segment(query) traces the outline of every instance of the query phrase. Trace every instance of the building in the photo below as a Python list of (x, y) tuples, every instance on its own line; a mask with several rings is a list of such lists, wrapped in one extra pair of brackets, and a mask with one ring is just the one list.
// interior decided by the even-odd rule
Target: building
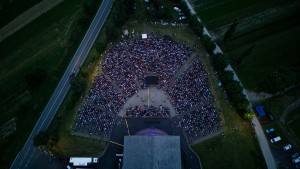
[(124, 141), (123, 165), (122, 169), (181, 169), (182, 167), (181, 161), (180, 140), (180, 136), (125, 136)]

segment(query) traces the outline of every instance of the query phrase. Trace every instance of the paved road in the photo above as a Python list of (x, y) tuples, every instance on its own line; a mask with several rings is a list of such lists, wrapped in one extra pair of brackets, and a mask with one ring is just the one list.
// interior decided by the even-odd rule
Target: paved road
[(33, 139), (35, 135), (39, 132), (47, 129), (51, 122), (57, 110), (62, 102), (70, 87), (69, 81), (69, 77), (73, 70), (77, 71), (83, 63), (92, 46), (104, 23), (109, 13), (112, 6), (113, 1), (109, 0), (103, 0), (101, 5), (96, 14), (96, 15), (91, 24), (80, 45), (65, 72), (62, 78), (45, 108), (31, 133), (22, 150), (18, 154), (10, 168), (12, 169), (16, 169), (20, 168), (21, 169), (27, 168), (31, 163), (31, 159), (34, 159), (34, 155), (36, 154), (36, 149), (33, 143)]

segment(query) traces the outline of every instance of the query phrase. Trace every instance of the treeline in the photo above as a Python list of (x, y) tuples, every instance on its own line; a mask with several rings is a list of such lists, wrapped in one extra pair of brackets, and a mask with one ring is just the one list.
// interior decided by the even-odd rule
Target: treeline
[(234, 75), (233, 71), (229, 71), (225, 69), (229, 63), (229, 61), (225, 55), (219, 53), (217, 54), (213, 54), (212, 57), (212, 64), (214, 68), (218, 73), (220, 79), (223, 84), (224, 87), (229, 98), (234, 105), (240, 116), (246, 120), (250, 120), (254, 117), (254, 113), (252, 111), (248, 110), (249, 102), (246, 98), (245, 94), (243, 93), (243, 89), (239, 81), (235, 80), (234, 79)]

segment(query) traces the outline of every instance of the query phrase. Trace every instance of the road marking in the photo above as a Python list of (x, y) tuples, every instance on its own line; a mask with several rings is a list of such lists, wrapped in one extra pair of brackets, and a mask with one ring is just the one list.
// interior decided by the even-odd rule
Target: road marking
[(119, 143), (112, 141), (109, 142), (123, 147), (123, 145)]

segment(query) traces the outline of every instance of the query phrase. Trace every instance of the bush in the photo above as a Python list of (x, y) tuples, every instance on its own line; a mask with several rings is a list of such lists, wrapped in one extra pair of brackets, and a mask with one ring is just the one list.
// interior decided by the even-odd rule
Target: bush
[(229, 62), (228, 57), (225, 55), (219, 53), (212, 56), (212, 64), (215, 70), (219, 72), (225, 71), (223, 70), (228, 66)]
[(233, 80), (234, 74), (232, 71), (224, 71), (220, 73), (220, 78), (222, 82), (226, 84)]
[(244, 119), (246, 120), (250, 120), (254, 118), (254, 113), (250, 110), (249, 110), (245, 112), (243, 116)]

